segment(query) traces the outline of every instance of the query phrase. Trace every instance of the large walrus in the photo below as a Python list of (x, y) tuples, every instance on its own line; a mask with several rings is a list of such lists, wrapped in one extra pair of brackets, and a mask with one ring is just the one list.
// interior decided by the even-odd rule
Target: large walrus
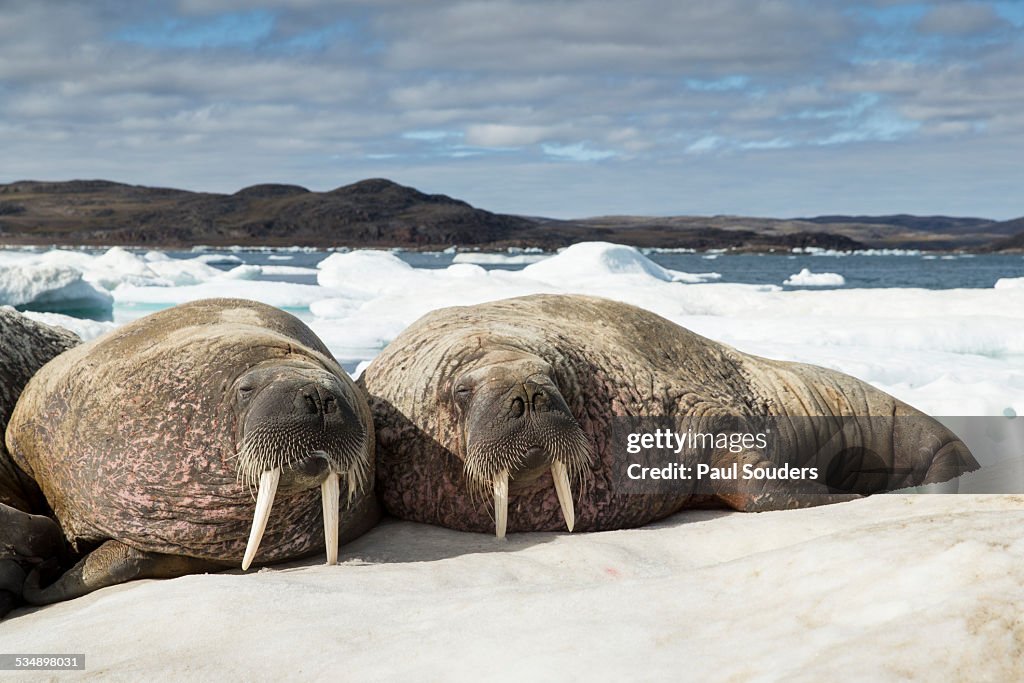
[[(19, 601), (27, 572), (42, 562), (60, 558), (64, 549), (59, 527), (48, 515), (50, 510), (37, 484), (14, 464), (0, 439), (0, 618)], [(11, 308), (0, 307), (0, 435), (4, 431), (21, 392), (30, 379), (47, 361), (81, 342), (77, 336), (65, 330), (38, 323)]]
[(267, 563), (300, 557), (327, 548), (328, 563), (336, 562), (338, 543), (365, 532), (380, 516), (373, 493), (373, 426), (366, 399), (315, 334), (293, 315), (253, 301), (211, 299), (183, 305), (147, 316), (61, 355), (38, 372), (24, 390), (8, 426), (7, 445), (14, 462), (39, 485), (73, 550), (85, 556), (51, 585), (41, 588), (27, 580), (23, 597), (34, 605), (54, 602), (135, 578), (165, 578), (237, 564)]
[[(695, 505), (723, 504), (738, 510), (767, 510), (834, 502), (873, 492), (947, 480), (978, 466), (968, 450), (950, 431), (913, 408), (853, 377), (815, 366), (763, 359), (706, 339), (646, 310), (608, 300), (583, 296), (535, 295), (473, 306), (438, 309), (408, 327), (367, 367), (360, 381), (369, 393), (377, 431), (377, 485), (384, 507), (395, 516), (457, 529), (495, 532), (563, 529), (600, 530), (638, 526)], [(666, 424), (663, 417), (683, 433), (711, 434), (737, 428), (737, 423), (762, 425), (744, 441), (681, 443), (657, 469), (666, 475), (689, 471), (690, 477), (668, 482), (634, 482), (643, 469), (627, 451), (641, 434), (621, 434)], [(692, 476), (699, 465), (708, 478)], [(643, 439), (653, 445), (653, 429)]]

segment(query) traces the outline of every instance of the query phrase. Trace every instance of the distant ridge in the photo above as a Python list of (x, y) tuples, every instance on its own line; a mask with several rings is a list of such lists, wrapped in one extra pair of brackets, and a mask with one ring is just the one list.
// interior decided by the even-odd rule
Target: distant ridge
[(1001, 222), (980, 218), (900, 215), (886, 216), (824, 216), (790, 219), (731, 216), (689, 216), (667, 217), (609, 216), (572, 220), (560, 220), (493, 213), (443, 194), (430, 194), (377, 177), (319, 193), (291, 184), (257, 184), (228, 195), (125, 184), (106, 180), (20, 181), (0, 186), (0, 244), (77, 245), (128, 245), (179, 248), (197, 245), (224, 246), (400, 247), (415, 249), (436, 249), (454, 245), (479, 248), (534, 247), (553, 249), (584, 241), (603, 240), (645, 247), (771, 251), (813, 247), (827, 249), (898, 248), (991, 250), (1008, 241), (1006, 237), (1024, 232), (1024, 218)]
[(51, 242), (64, 244), (213, 245), (298, 245), (321, 246), (356, 245), (421, 247), (454, 244), (478, 244), (509, 239), (535, 224), (527, 219), (488, 212), (444, 195), (429, 195), (384, 179), (369, 179), (322, 193), (293, 185), (265, 184), (250, 186), (230, 195), (137, 186), (98, 180), (75, 180), (62, 183), (25, 181), (0, 186), (0, 242)]

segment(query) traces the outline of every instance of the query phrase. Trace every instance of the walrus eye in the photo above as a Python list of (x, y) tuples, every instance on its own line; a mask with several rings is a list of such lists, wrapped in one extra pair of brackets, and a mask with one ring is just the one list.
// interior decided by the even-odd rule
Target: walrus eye
[(469, 398), (472, 392), (471, 388), (466, 384), (460, 384), (456, 386), (454, 391), (454, 395), (457, 401), (463, 402)]
[(252, 395), (255, 390), (255, 386), (251, 384), (244, 384), (238, 387), (239, 398), (242, 400), (248, 400)]

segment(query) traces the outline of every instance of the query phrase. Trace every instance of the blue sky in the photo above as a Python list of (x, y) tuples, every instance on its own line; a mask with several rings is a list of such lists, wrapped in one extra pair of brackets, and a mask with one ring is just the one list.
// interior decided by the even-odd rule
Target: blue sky
[(367, 177), (384, 177), (500, 211), (568, 218), (604, 214), (733, 214), (787, 217), (832, 213), (938, 213), (1008, 218), (1024, 214), (1024, 1), (989, 2), (868, 0), (718, 0), (714, 3), (661, 0), (558, 2), (368, 0), (265, 2), (247, 0), (115, 1), (26, 3), (0, 1), (0, 180), (98, 178), (228, 193), (259, 182), (288, 182), (323, 191)]

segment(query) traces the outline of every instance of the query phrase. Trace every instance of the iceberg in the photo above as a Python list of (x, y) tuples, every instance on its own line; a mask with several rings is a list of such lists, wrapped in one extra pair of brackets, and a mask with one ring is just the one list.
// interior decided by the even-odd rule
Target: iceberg
[(0, 265), (0, 305), (11, 305), (23, 309), (54, 312), (77, 313), (86, 316), (109, 317), (112, 311), (113, 299), (109, 293), (84, 279), (81, 271), (69, 265), (54, 265), (46, 263)]

